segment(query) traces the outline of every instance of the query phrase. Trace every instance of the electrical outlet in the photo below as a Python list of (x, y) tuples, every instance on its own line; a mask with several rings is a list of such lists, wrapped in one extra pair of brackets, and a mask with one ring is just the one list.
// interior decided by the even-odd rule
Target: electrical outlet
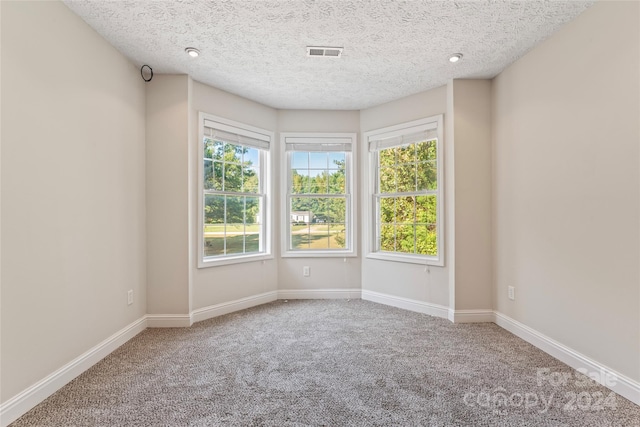
[(305, 277), (309, 277), (310, 275), (310, 267), (308, 266), (304, 266), (303, 269), (303, 276)]
[(128, 305), (134, 304), (133, 303), (133, 290), (129, 290), (127, 293), (127, 301)]
[(511, 300), (515, 300), (515, 288), (512, 286), (508, 286), (508, 298)]

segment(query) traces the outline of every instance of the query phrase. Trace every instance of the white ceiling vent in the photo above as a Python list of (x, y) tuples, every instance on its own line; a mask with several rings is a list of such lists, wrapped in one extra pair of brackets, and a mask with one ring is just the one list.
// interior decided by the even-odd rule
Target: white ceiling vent
[(307, 46), (307, 56), (312, 57), (326, 57), (337, 58), (341, 57), (343, 49), (342, 47), (327, 47)]

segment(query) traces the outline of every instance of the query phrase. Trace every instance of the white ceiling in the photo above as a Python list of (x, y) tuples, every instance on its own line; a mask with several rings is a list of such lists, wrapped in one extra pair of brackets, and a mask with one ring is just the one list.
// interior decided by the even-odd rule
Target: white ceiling
[[(149, 64), (156, 73), (182, 73), (191, 75), (193, 79), (276, 108), (287, 109), (362, 109), (443, 85), (451, 78), (492, 78), (564, 24), (585, 10), (594, 1), (498, 1), (494, 0), (460, 1), (308, 0), (152, 1), (64, 0), (65, 4), (138, 66)], [(344, 47), (343, 58), (314, 58), (306, 56), (306, 45)], [(199, 58), (191, 58), (183, 51), (187, 47), (196, 47), (202, 52)], [(465, 55), (459, 63), (453, 64), (447, 60), (456, 51)]]

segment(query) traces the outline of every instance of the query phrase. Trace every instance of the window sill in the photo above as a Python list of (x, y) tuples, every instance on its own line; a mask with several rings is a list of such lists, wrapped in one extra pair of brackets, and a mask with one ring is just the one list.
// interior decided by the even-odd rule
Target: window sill
[(353, 251), (313, 251), (309, 250), (309, 251), (289, 251), (281, 253), (282, 258), (349, 258), (358, 257), (357, 253)]
[(431, 266), (444, 267), (444, 259), (438, 258), (405, 254), (384, 253), (378, 252), (373, 252), (368, 254), (367, 254), (366, 258), (370, 259), (374, 259), (387, 261), (407, 263), (424, 265)]
[(222, 257), (214, 259), (203, 260), (201, 259), (198, 264), (198, 269), (243, 263), (260, 261), (269, 260), (275, 257), (271, 254), (259, 253), (261, 254)]

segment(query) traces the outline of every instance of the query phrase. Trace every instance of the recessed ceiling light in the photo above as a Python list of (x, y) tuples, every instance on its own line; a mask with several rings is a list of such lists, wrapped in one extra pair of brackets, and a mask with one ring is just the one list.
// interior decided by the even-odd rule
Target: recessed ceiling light
[(189, 47), (185, 49), (185, 52), (192, 57), (198, 57), (200, 53), (198, 49), (191, 47)]
[(450, 62), (455, 63), (459, 61), (463, 56), (461, 53), (455, 53), (457, 54), (453, 54), (449, 59)]

